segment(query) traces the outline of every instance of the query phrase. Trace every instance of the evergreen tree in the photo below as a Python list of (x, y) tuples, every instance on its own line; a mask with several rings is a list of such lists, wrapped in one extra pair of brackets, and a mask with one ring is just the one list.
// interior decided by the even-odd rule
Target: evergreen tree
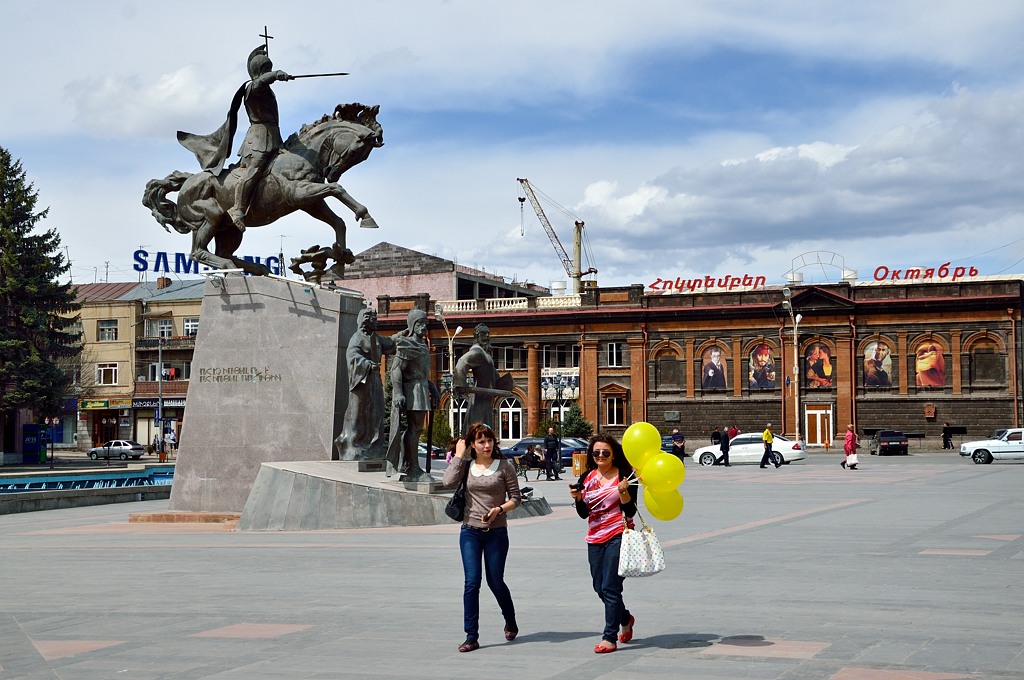
[(573, 403), (565, 414), (562, 426), (562, 435), (580, 438), (586, 440), (593, 434), (593, 425), (588, 421), (583, 418), (581, 410), (577, 403)]
[(75, 329), (80, 304), (70, 283), (60, 284), (56, 281), (70, 266), (60, 251), (60, 238), (55, 229), (35, 233), (36, 225), (46, 217), (48, 210), (35, 212), (37, 197), (34, 187), (29, 183), (19, 161), (15, 161), (7, 150), (0, 146), (0, 446), (4, 440), (3, 429), (14, 409), (29, 408), (39, 418), (59, 415), (63, 410), (65, 396), (74, 377), (60, 368), (81, 352), (79, 333)]

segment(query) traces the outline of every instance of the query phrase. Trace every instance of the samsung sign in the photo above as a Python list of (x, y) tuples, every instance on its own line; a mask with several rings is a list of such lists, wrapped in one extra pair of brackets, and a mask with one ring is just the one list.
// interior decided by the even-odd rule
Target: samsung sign
[[(133, 269), (139, 272), (145, 272), (150, 271), (160, 273), (193, 274), (212, 271), (215, 269), (192, 259), (187, 253), (150, 252), (143, 249), (135, 250)], [(267, 266), (273, 274), (281, 275), (280, 258), (275, 254), (262, 259), (254, 256), (240, 256), (243, 260)]]

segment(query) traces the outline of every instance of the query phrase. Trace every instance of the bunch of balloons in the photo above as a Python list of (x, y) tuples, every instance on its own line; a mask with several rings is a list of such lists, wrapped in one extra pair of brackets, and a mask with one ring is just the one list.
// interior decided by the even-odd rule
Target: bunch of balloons
[(651, 515), (660, 520), (668, 521), (678, 517), (683, 508), (683, 499), (678, 489), (685, 477), (685, 467), (678, 457), (661, 451), (661, 435), (654, 426), (646, 422), (639, 422), (630, 426), (623, 435), (621, 443), (627, 459), (637, 473), (644, 488), (643, 496), (646, 508)]

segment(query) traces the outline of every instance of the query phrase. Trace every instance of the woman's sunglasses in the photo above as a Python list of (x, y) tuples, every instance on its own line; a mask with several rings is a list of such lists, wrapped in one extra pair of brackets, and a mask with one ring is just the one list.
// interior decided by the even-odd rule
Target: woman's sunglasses
[(609, 458), (613, 456), (613, 452), (609, 450), (594, 450), (592, 453), (593, 457), (598, 458)]

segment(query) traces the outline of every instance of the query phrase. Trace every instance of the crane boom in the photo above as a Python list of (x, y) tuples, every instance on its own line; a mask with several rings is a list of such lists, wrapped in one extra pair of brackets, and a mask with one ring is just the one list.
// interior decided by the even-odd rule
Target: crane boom
[(563, 246), (558, 238), (533, 190), (533, 189), (527, 178), (518, 178), (517, 180), (521, 185), (526, 196), (529, 200), (540, 222), (560, 259), (565, 270), (568, 276), (578, 281), (578, 273), (574, 274), (572, 263)]

